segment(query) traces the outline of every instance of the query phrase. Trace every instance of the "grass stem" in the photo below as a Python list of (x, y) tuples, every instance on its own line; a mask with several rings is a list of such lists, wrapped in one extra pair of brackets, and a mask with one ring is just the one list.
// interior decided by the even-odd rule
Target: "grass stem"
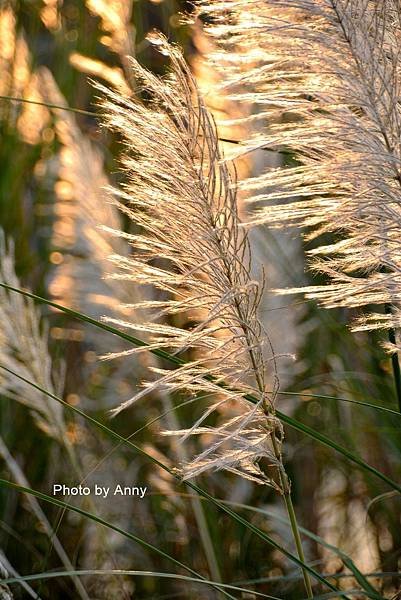
[[(398, 404), (400, 413), (401, 413), (401, 372), (399, 360), (398, 356), (398, 352), (394, 352), (391, 357), (394, 379), (395, 386)], [(395, 332), (394, 328), (390, 328), (388, 333), (389, 341), (392, 345), (396, 345), (396, 341)], [(385, 308), (386, 314), (392, 314), (392, 310), (390, 305), (386, 303)]]
[[(291, 493), (289, 492), (284, 495), (284, 500), (286, 505), (287, 511), (290, 521), (291, 528), (296, 546), (297, 552), (300, 560), (305, 564), (305, 557), (295, 512), (294, 507), (292, 501)], [(304, 568), (302, 570), (305, 586), (307, 592), (308, 598), (313, 598), (313, 593), (310, 579), (309, 574)]]
[[(296, 548), (298, 556), (301, 562), (305, 565), (305, 558), (300, 533), (296, 516), (292, 500), (290, 483), (286, 472), (282, 462), (281, 452), (280, 451), (273, 431), (271, 436), (274, 453), (280, 464), (279, 471), (279, 476), (280, 482), (283, 492), (283, 496)], [(311, 582), (308, 572), (302, 567), (303, 576), (307, 597), (311, 599), (313, 598), (313, 594)]]

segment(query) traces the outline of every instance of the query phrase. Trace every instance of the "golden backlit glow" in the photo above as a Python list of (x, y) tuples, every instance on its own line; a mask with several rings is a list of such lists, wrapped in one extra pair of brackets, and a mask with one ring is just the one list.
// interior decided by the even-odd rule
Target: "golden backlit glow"
[(70, 56), (70, 62), (73, 67), (85, 73), (108, 82), (111, 85), (120, 92), (129, 94), (130, 91), (125, 79), (122, 69), (118, 67), (109, 67), (103, 62), (86, 57), (78, 53), (72, 53)]
[(45, 137), (49, 142), (54, 136), (53, 129), (47, 128), (50, 119), (49, 110), (45, 107), (34, 103), (35, 101), (42, 102), (43, 98), (39, 92), (40, 82), (38, 75), (33, 73), (30, 77), (28, 82), (24, 88), (23, 97), (33, 102), (25, 103), (22, 105), (20, 114), (17, 121), (17, 128), (22, 139), (27, 143), (32, 144), (39, 144), (43, 138), (44, 131), (46, 131)]
[(50, 30), (55, 31), (59, 29), (61, 24), (58, 6), (59, 6), (59, 0), (42, 0), (43, 5), (40, 11), (40, 17), (44, 25)]
[(119, 54), (133, 54), (133, 49), (130, 39), (130, 35), (133, 30), (130, 21), (132, 10), (132, 0), (86, 0), (86, 5), (90, 11), (101, 19), (101, 27), (105, 33), (109, 34), (105, 39), (106, 44), (110, 49)]

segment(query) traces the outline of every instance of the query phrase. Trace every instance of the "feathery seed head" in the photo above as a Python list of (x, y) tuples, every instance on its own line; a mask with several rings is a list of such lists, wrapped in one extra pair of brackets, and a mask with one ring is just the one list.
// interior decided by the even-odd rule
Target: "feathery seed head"
[[(328, 275), (331, 284), (306, 288), (309, 297), (317, 298), (326, 307), (341, 306), (351, 307), (388, 303), (398, 307), (401, 293), (400, 199), (401, 195), (401, 112), (399, 100), (401, 87), (401, 6), (392, 0), (300, 0), (296, 2), (285, 0), (236, 0), (225, 2), (200, 0), (199, 7), (213, 18), (209, 31), (219, 41), (214, 64), (222, 64), (226, 72), (226, 91), (240, 102), (253, 102), (257, 109), (253, 119), (267, 124), (263, 134), (250, 141), (249, 145), (279, 150), (286, 148), (296, 157), (300, 164), (269, 171), (261, 176), (240, 183), (250, 194), (248, 201), (257, 207), (251, 220), (253, 224), (266, 223), (273, 227), (306, 226), (311, 239), (327, 233), (335, 237), (333, 243), (320, 246), (310, 253), (312, 267)], [(372, 315), (363, 319), (362, 327), (400, 326), (399, 311), (394, 309), (392, 316)]]
[[(53, 394), (56, 390), (53, 381), (54, 371), (47, 344), (47, 332), (41, 330), (39, 314), (31, 300), (0, 287), (0, 364)], [(37, 423), (45, 432), (56, 438), (62, 439), (64, 428), (64, 420), (62, 407), (18, 377), (1, 368), (0, 377), (0, 392), (4, 395), (26, 405), (31, 409)], [(13, 248), (11, 241), (7, 250), (3, 232), (0, 229), (0, 282), (15, 288), (21, 288), (20, 283), (15, 273)]]
[[(181, 435), (197, 434), (212, 440), (206, 449), (186, 467), (185, 474), (189, 477), (211, 468), (232, 470), (258, 482), (273, 483), (258, 466), (259, 458), (264, 457), (276, 464), (269, 440), (273, 431), (282, 431), (274, 416), (274, 395), (266, 392), (266, 359), (257, 311), (261, 290), (259, 284), (251, 279), (249, 243), (237, 213), (236, 196), (230, 172), (220, 154), (215, 126), (187, 66), (180, 53), (160, 36), (151, 39), (170, 60), (169, 74), (164, 79), (155, 76), (132, 60), (135, 76), (149, 102), (130, 99), (109, 91), (104, 106), (107, 113), (106, 122), (121, 134), (126, 148), (124, 163), (128, 182), (120, 196), (123, 202), (120, 207), (137, 227), (137, 233), (125, 234), (133, 248), (132, 256), (112, 258), (119, 271), (116, 275), (146, 286), (150, 285), (158, 291), (158, 299), (148, 303), (147, 308), (153, 312), (152, 321), (140, 324), (124, 322), (119, 324), (147, 333), (152, 347), (167, 348), (177, 354), (188, 352), (192, 360), (173, 371), (161, 371), (159, 380), (149, 385), (121, 409), (156, 388), (206, 395), (217, 398), (189, 431), (172, 432)], [(235, 407), (235, 414), (218, 427), (202, 427), (207, 417), (224, 405)], [(246, 393), (253, 393), (259, 399), (256, 407), (246, 399)]]

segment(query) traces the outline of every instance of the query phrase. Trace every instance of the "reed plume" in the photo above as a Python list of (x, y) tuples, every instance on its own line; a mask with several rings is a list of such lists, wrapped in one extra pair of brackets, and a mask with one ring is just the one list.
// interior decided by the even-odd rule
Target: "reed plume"
[[(74, 65), (79, 69), (95, 75), (97, 70), (100, 77), (105, 78), (105, 73), (120, 86), (124, 86), (124, 92), (129, 93), (129, 87), (135, 90), (135, 84), (129, 63), (129, 56), (135, 56), (135, 41), (136, 29), (131, 19), (133, 10), (133, 0), (86, 0), (86, 5), (90, 12), (101, 19), (101, 29), (105, 32), (98, 40), (112, 52), (118, 55), (122, 68), (116, 67), (110, 67), (102, 61), (94, 61), (75, 52), (71, 58)], [(103, 65), (103, 70), (99, 67)], [(112, 85), (116, 84), (112, 80)]]
[[(213, 22), (209, 29), (221, 48), (215, 57), (226, 69), (226, 89), (237, 101), (254, 103), (258, 108), (252, 118), (265, 123), (264, 134), (249, 141), (248, 147), (261, 147), (290, 152), (298, 161), (240, 183), (247, 190), (255, 211), (250, 219), (252, 224), (266, 223), (271, 227), (303, 226), (307, 228), (307, 239), (321, 238), (320, 245), (309, 252), (311, 268), (327, 275), (330, 283), (304, 288), (308, 298), (315, 298), (327, 307), (366, 307), (370, 305), (391, 305), (393, 309), (385, 314), (369, 311), (354, 323), (354, 329), (370, 329), (400, 326), (401, 267), (400, 222), (401, 164), (400, 63), (401, 11), (399, 4), (390, 0), (350, 0), (242, 1), (215, 2), (200, 2), (201, 10), (208, 13)], [(239, 92), (239, 82), (245, 91)]]
[[(108, 95), (103, 104), (107, 125), (121, 134), (126, 150), (123, 161), (127, 182), (117, 201), (121, 209), (140, 229), (138, 234), (115, 233), (126, 238), (134, 248), (131, 257), (111, 257), (118, 270), (116, 277), (154, 288), (160, 294), (158, 299), (133, 305), (132, 308), (146, 308), (153, 317), (146, 323), (116, 321), (118, 325), (147, 334), (151, 348), (166, 349), (187, 360), (174, 370), (156, 369), (160, 379), (148, 384), (129, 401), (119, 407), (118, 412), (155, 389), (209, 397), (209, 406), (189, 429), (168, 432), (185, 440), (189, 436), (200, 436), (205, 442), (204, 450), (181, 467), (184, 478), (191, 478), (209, 470), (226, 470), (258, 483), (271, 486), (283, 494), (300, 560), (305, 561), (291, 497), (289, 480), (284, 468), (281, 451), (283, 429), (275, 414), (275, 402), (278, 388), (275, 360), (267, 333), (263, 331), (257, 313), (263, 286), (250, 277), (251, 257), (247, 233), (240, 223), (233, 177), (220, 152), (216, 128), (188, 67), (179, 51), (157, 33), (149, 38), (170, 61), (170, 71), (164, 79), (156, 77), (132, 59), (132, 66), (136, 80), (149, 101), (144, 103), (101, 88)], [(204, 425), (215, 412), (223, 412), (223, 420), (213, 425)], [(308, 574), (304, 571), (305, 586), (309, 597), (313, 594)]]
[[(110, 202), (109, 181), (105, 173), (103, 164), (104, 160), (100, 151), (81, 131), (74, 116), (67, 111), (54, 109), (56, 135), (61, 145), (58, 167), (58, 180), (55, 185), (56, 201), (54, 209), (55, 218), (52, 246), (58, 252), (55, 272), (49, 283), (50, 293), (65, 304), (93, 315), (120, 314), (120, 305), (132, 290), (127, 291), (121, 283), (116, 290), (112, 280), (105, 280), (109, 264), (106, 258), (112, 253), (118, 252), (122, 254), (126, 251), (124, 242), (107, 233), (99, 224), (117, 228), (121, 226), (120, 214)], [(58, 106), (68, 106), (50, 72), (43, 68), (40, 73), (42, 93), (46, 101)]]
[[(41, 327), (39, 314), (32, 301), (0, 287), (0, 364), (51, 393), (56, 393), (62, 385), (63, 378), (60, 372), (56, 377), (58, 384), (54, 380), (55, 372), (48, 349), (48, 342), (47, 331)], [(46, 395), (11, 373), (2, 369), (0, 375), (0, 391), (3, 395), (16, 400), (30, 408), (39, 427), (49, 435), (57, 439), (63, 439), (65, 434), (65, 425), (62, 407), (49, 399)], [(3, 234), (0, 240), (0, 282), (15, 288), (21, 288), (20, 283), (15, 273), (13, 247), (11, 241), (7, 250)]]
[[(238, 218), (235, 194), (228, 168), (221, 160), (215, 127), (197, 90), (196, 85), (180, 53), (158, 36), (153, 40), (171, 60), (170, 74), (164, 79), (156, 77), (132, 61), (135, 76), (151, 99), (150, 105), (109, 92), (103, 107), (107, 114), (107, 124), (121, 133), (127, 151), (124, 160), (128, 182), (121, 196), (120, 208), (142, 229), (138, 234), (123, 234), (134, 248), (133, 256), (112, 258), (119, 271), (115, 276), (156, 288), (159, 299), (139, 304), (152, 312), (152, 319), (146, 323), (118, 322), (124, 326), (148, 334), (152, 347), (169, 349), (177, 355), (190, 354), (192, 360), (175, 370), (160, 370), (160, 377), (119, 408), (120, 411), (155, 388), (212, 396), (215, 400), (188, 431), (174, 431), (173, 435), (207, 435), (212, 441), (203, 452), (185, 466), (185, 477), (192, 477), (210, 468), (231, 470), (257, 482), (278, 486), (273, 479), (262, 471), (258, 464), (263, 456), (276, 467), (280, 459), (272, 450), (271, 437), (279, 446), (281, 427), (274, 415), (275, 381), (272, 376), (273, 394), (266, 390), (266, 368), (261, 327), (257, 315), (261, 286), (250, 278), (249, 244)], [(224, 405), (237, 407), (236, 414), (217, 427), (204, 426), (206, 418)], [(190, 320), (194, 325), (183, 328), (161, 321), (166, 318)], [(256, 407), (245, 398), (248, 392), (257, 397)]]

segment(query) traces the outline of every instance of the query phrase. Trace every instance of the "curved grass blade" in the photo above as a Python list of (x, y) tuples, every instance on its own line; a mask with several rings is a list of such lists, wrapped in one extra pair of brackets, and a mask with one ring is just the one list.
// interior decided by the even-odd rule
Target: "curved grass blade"
[[(147, 343), (139, 338), (135, 337), (109, 325), (77, 311), (63, 306), (55, 302), (32, 293), (26, 290), (14, 287), (0, 281), (0, 286), (10, 291), (15, 292), (32, 299), (41, 304), (45, 304), (81, 321), (86, 322), (96, 327), (119, 337), (135, 345), (135, 346), (144, 348), (149, 347)], [(148, 350), (153, 354), (174, 364), (182, 366), (185, 362), (185, 361), (162, 350), (153, 348)]]
[[(394, 489), (401, 492), (401, 486), (364, 461), (354, 454), (319, 432), (286, 415), (280, 411), (276, 411), (277, 416), (284, 422), (293, 428), (302, 432), (325, 445), (334, 449), (363, 469), (368, 471), (384, 481)], [(36, 301), (53, 307), (62, 312), (80, 320), (86, 322), (115, 335), (139, 347), (147, 348), (148, 344), (139, 338), (130, 335), (122, 331), (72, 309), (65, 307), (54, 302), (32, 293), (0, 282), (0, 287), (19, 293)], [(180, 366), (186, 363), (185, 361), (163, 350), (153, 348), (148, 350), (153, 354), (161, 358)], [(253, 396), (248, 394), (244, 397), (255, 404), (258, 401)], [(225, 387), (223, 383), (219, 383), (220, 387)], [(47, 393), (45, 390), (40, 391)]]
[(298, 566), (306, 570), (317, 580), (336, 592), (342, 597), (347, 599), (347, 596), (332, 585), (316, 571), (297, 557), (283, 547), (267, 534), (220, 502), (205, 490), (201, 488), (196, 484), (190, 481), (183, 482), (177, 473), (159, 460), (152, 456), (128, 439), (122, 436), (99, 421), (74, 406), (69, 404), (60, 398), (44, 389), (4, 366), (0, 364), (0, 369), (4, 369), (61, 404), (71, 411), (79, 415), (118, 441), (130, 447), (156, 464), (161, 468), (171, 474), (179, 483), (196, 491), (198, 494), (207, 499), (220, 509), (231, 516), (235, 520), (250, 530), (272, 546), (293, 562)]
[(277, 395), (290, 396), (296, 396), (314, 399), (333, 400), (350, 403), (369, 408), (394, 415), (400, 418), (401, 414), (400, 412), (389, 408), (374, 404), (347, 398), (327, 395), (319, 394), (315, 394), (300, 392), (283, 391), (279, 391)]
[(100, 569), (102, 570), (90, 569), (83, 570), (63, 571), (54, 571), (34, 574), (16, 577), (10, 577), (1, 581), (6, 584), (18, 583), (24, 581), (38, 581), (62, 577), (66, 577), (74, 575), (79, 576), (95, 575), (99, 576), (106, 575), (134, 576), (145, 577), (156, 577), (164, 579), (173, 579), (182, 581), (199, 583), (218, 587), (223, 590), (227, 590), (249, 594), (270, 600), (281, 600), (280, 598), (252, 590), (229, 584), (225, 584), (205, 579), (201, 580), (195, 578), (174, 573), (134, 570)]
[(18, 102), (28, 104), (32, 104), (54, 109), (58, 109), (76, 113), (87, 116), (99, 116), (98, 113), (81, 109), (69, 107), (70, 106), (62, 106), (46, 102), (17, 97), (5, 95), (0, 95), (0, 99), (5, 100), (12, 102)]

